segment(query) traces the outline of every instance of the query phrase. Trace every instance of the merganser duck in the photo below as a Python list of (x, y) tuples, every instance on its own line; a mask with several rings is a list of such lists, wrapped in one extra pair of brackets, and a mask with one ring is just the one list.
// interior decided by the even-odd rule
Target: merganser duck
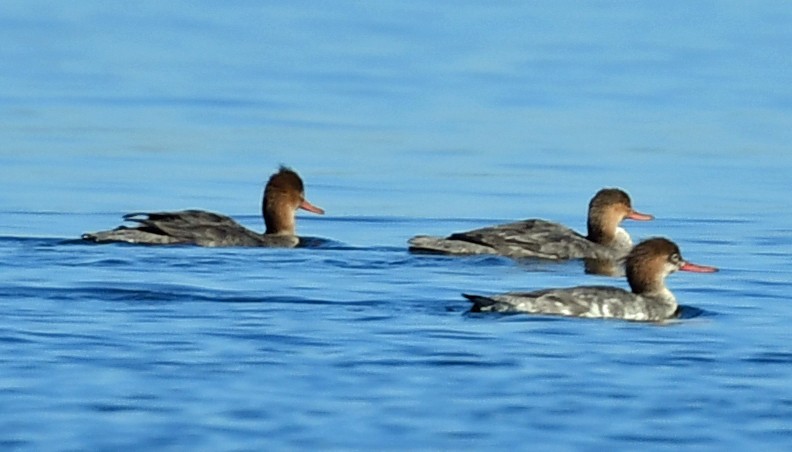
[(589, 203), (587, 227), (589, 233), (584, 236), (565, 226), (539, 219), (533, 219), (483, 228), (465, 232), (455, 233), (445, 238), (425, 236), (416, 236), (409, 240), (411, 252), (459, 255), (495, 254), (515, 258), (539, 258), (557, 260), (588, 258), (595, 259), (616, 260), (624, 257), (632, 247), (632, 241), (628, 233), (618, 225), (626, 218), (641, 221), (653, 220), (654, 216), (634, 211), (628, 193), (616, 188), (605, 188), (596, 193)]
[(677, 245), (666, 238), (651, 238), (636, 245), (626, 258), (626, 274), (631, 292), (616, 287), (600, 286), (583, 286), (568, 288), (539, 290), (531, 292), (513, 292), (491, 296), (462, 294), (473, 303), (472, 312), (512, 312), (594, 318), (613, 318), (636, 321), (658, 322), (678, 317), (679, 307), (674, 296), (665, 285), (665, 277), (676, 271), (707, 273), (716, 272), (717, 268), (690, 263), (684, 260)]
[(312, 204), (305, 199), (303, 182), (296, 172), (286, 167), (281, 167), (278, 172), (272, 175), (266, 185), (262, 202), (262, 212), (266, 228), (264, 235), (248, 229), (228, 216), (200, 210), (187, 210), (171, 212), (131, 213), (123, 216), (124, 220), (138, 222), (139, 226), (131, 227), (121, 226), (113, 230), (82, 234), (82, 239), (98, 243), (117, 242), (158, 245), (186, 244), (210, 247), (242, 246), (247, 247), (293, 247), (299, 245), (299, 239), (295, 234), (295, 216), (297, 208), (318, 214), (324, 214), (324, 210)]

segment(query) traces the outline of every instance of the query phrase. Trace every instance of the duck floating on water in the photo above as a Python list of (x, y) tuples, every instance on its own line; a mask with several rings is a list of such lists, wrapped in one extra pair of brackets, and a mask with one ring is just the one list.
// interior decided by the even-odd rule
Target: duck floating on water
[(538, 290), (531, 292), (512, 292), (490, 296), (463, 294), (473, 304), (471, 312), (481, 312), (524, 313), (593, 318), (613, 318), (634, 321), (659, 322), (678, 317), (679, 307), (674, 296), (665, 284), (665, 277), (677, 271), (708, 273), (716, 272), (718, 268), (694, 264), (683, 259), (678, 246), (666, 238), (652, 238), (644, 241), (635, 246), (626, 258), (626, 275), (631, 291), (609, 286), (583, 286), (567, 288)]
[(619, 188), (604, 188), (595, 194), (589, 203), (587, 224), (589, 233), (585, 236), (563, 225), (539, 219), (532, 219), (452, 234), (446, 238), (426, 236), (417, 236), (409, 239), (410, 251), (421, 253), (460, 255), (494, 254), (514, 258), (538, 258), (554, 260), (562, 260), (588, 258), (593, 259), (616, 260), (624, 257), (632, 247), (632, 241), (629, 234), (619, 226), (622, 220), (627, 219), (642, 221), (652, 220), (654, 216), (638, 212), (633, 209), (629, 195)]
[(186, 210), (170, 212), (153, 212), (131, 213), (123, 216), (124, 220), (139, 223), (133, 227), (121, 226), (112, 230), (82, 234), (83, 240), (99, 243), (123, 242), (137, 244), (160, 245), (195, 245), (207, 247), (294, 247), (301, 241), (296, 235), (295, 216), (298, 208), (317, 214), (324, 214), (324, 210), (308, 202), (305, 198), (303, 181), (295, 171), (282, 166), (278, 172), (271, 176), (265, 187), (262, 203), (262, 213), (266, 227), (266, 231), (262, 234), (246, 228), (228, 216), (200, 210)]

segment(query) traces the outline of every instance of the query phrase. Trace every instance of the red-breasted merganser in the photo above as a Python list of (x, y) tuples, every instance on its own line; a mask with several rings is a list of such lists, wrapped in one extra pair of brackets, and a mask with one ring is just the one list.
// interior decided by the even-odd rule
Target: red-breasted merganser
[(124, 215), (124, 220), (137, 222), (139, 225), (132, 227), (121, 226), (113, 230), (82, 234), (82, 239), (99, 243), (116, 242), (157, 245), (188, 244), (209, 247), (243, 246), (248, 247), (293, 247), (299, 245), (299, 239), (295, 233), (295, 216), (297, 208), (318, 214), (324, 214), (324, 210), (312, 204), (305, 199), (303, 182), (296, 172), (286, 167), (281, 167), (278, 172), (272, 175), (265, 187), (262, 203), (262, 212), (266, 228), (263, 234), (247, 229), (228, 216), (200, 210), (188, 210), (169, 212), (135, 213)]
[(626, 273), (631, 292), (616, 287), (600, 286), (583, 286), (568, 288), (539, 290), (531, 292), (513, 292), (491, 296), (462, 294), (473, 303), (472, 312), (512, 312), (594, 318), (616, 318), (625, 320), (658, 322), (678, 317), (679, 309), (675, 297), (665, 285), (665, 277), (676, 271), (684, 271), (704, 273), (716, 272), (717, 268), (694, 264), (684, 260), (677, 245), (666, 238), (652, 238), (644, 241), (635, 246), (626, 258)]
[(585, 258), (615, 260), (623, 258), (632, 247), (632, 241), (628, 233), (619, 225), (624, 218), (642, 221), (653, 220), (653, 216), (635, 211), (632, 207), (630, 198), (623, 190), (612, 188), (605, 188), (596, 193), (589, 203), (588, 216), (588, 235), (584, 236), (563, 225), (539, 219), (532, 219), (452, 234), (446, 238), (423, 236), (415, 236), (408, 241), (412, 252), (460, 255), (495, 254), (515, 258), (538, 258), (560, 260)]

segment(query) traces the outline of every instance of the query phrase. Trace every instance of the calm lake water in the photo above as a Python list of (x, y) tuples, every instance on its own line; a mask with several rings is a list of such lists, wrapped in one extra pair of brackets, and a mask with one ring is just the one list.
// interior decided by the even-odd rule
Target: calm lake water
[[(29, 450), (174, 449), (538, 450), (735, 449), (789, 450), (792, 446), (792, 286), (792, 212), (792, 69), (792, 6), (785, 2), (544, 2), (394, 1), (372, 2), (54, 2), (10, 0), (0, 6), (0, 231), (0, 448)], [(583, 230), (588, 199), (604, 185), (626, 188), (638, 210), (656, 215), (655, 222), (625, 224), (635, 240), (662, 234), (678, 242), (686, 259), (722, 268), (718, 274), (674, 274), (667, 281), (679, 301), (697, 314), (665, 326), (609, 321), (469, 314), (461, 292), (487, 293), (586, 284), (627, 285), (623, 280), (584, 275), (580, 263), (515, 262), (497, 257), (452, 258), (408, 255), (405, 240), (418, 233), (440, 235), (509, 220), (544, 217)], [(308, 198), (328, 215), (298, 217), (299, 234), (331, 240), (319, 248), (286, 250), (97, 246), (73, 241), (83, 232), (115, 227), (127, 211), (199, 208), (230, 214), (253, 229), (264, 229), (258, 213), (263, 182), (284, 162), (303, 175)]]

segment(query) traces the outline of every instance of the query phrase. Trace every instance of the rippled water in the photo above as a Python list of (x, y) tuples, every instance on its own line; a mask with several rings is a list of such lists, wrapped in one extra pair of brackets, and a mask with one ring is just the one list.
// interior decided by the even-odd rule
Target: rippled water
[[(88, 1), (58, 4), (10, 1), (0, 18), (0, 238), (0, 445), (5, 449), (519, 449), (754, 448), (784, 450), (792, 446), (792, 362), (789, 299), (792, 241), (788, 203), (792, 170), (789, 52), (791, 8), (780, 2), (715, 2), (553, 3), (389, 2), (332, 5), (320, 2), (142, 2), (120, 6)], [(409, 255), (405, 240), (416, 234), (441, 234), (527, 217), (554, 219), (582, 231), (587, 200), (603, 185), (628, 189), (638, 210), (656, 215), (655, 222), (624, 224), (636, 240), (660, 234), (676, 240), (688, 260), (722, 268), (716, 275), (674, 274), (667, 281), (688, 313), (684, 319), (662, 326), (610, 321), (471, 314), (461, 292), (486, 293), (583, 284), (626, 285), (622, 280), (583, 275), (581, 263), (516, 262), (496, 257), (453, 258)], [(325, 240), (318, 248), (286, 250), (90, 245), (75, 240), (81, 233), (116, 226), (126, 211), (201, 208), (230, 214), (253, 229), (262, 229), (258, 209), (263, 181), (282, 163), (294, 166), (305, 179), (308, 198), (329, 214), (299, 216), (298, 232)]]

